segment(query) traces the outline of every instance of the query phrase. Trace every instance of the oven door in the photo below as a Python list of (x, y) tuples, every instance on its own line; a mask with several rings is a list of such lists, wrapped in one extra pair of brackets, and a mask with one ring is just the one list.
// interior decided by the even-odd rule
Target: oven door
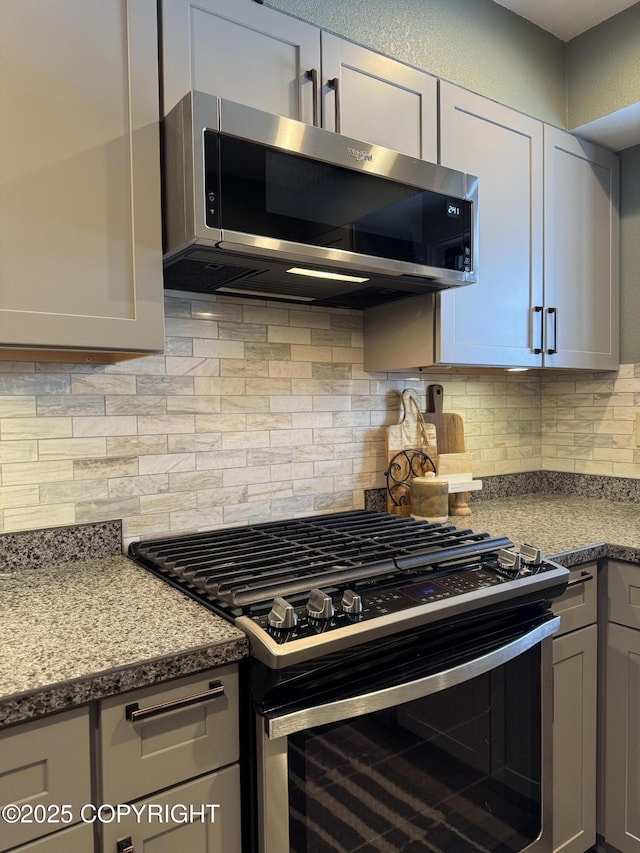
[(551, 637), (560, 622), (548, 612), (528, 619), (515, 612), (497, 629), (493, 619), (465, 625), (458, 643), (456, 625), (388, 640), (353, 661), (353, 675), (336, 675), (334, 661), (308, 678), (293, 672), (291, 685), (279, 686), (257, 714), (258, 809), (261, 853), (420, 853), (424, 851), (513, 853), (520, 851), (552, 852), (551, 811)]

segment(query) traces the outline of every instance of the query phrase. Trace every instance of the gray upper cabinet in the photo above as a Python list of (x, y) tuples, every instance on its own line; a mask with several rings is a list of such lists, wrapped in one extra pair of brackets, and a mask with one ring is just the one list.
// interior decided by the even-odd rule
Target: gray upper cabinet
[(66, 0), (65, 4), (36, 0), (0, 4), (0, 76), (11, 84), (0, 87), (0, 107), (5, 131), (0, 137), (0, 353), (10, 358), (16, 350), (37, 350), (43, 360), (47, 350), (104, 351), (103, 360), (113, 360), (122, 354), (161, 351), (164, 346), (159, 161), (156, 0)]
[(433, 76), (323, 31), (316, 27), (248, 0), (162, 0), (163, 108), (165, 114), (191, 89), (219, 96), (275, 114), (298, 120), (434, 162), (437, 156), (437, 81)]
[(163, 87), (163, 113), (168, 113), (177, 102), (192, 89), (219, 96), (272, 113), (313, 124), (314, 114), (314, 98), (319, 112), (318, 89), (320, 76), (320, 36), (316, 27), (263, 6), (251, 0), (161, 0)]
[(479, 179), (479, 282), (439, 295), (439, 322), (436, 328), (436, 362), (504, 366), (538, 366), (540, 358), (531, 345), (531, 306), (542, 302), (543, 125), (538, 121), (452, 84), (440, 82), (440, 130), (441, 164), (476, 175)]
[(544, 126), (545, 157), (544, 282), (544, 364), (550, 367), (600, 369), (617, 369), (619, 361), (619, 160), (615, 155), (553, 127)]
[(322, 108), (323, 126), (330, 130), (395, 150), (417, 158), (433, 162), (437, 161), (437, 79), (421, 71), (326, 32), (322, 32)]
[(479, 278), (474, 284), (365, 310), (365, 370), (402, 370), (437, 365), (611, 370), (618, 367), (619, 161), (615, 155), (453, 84), (440, 81), (440, 163), (479, 177)]

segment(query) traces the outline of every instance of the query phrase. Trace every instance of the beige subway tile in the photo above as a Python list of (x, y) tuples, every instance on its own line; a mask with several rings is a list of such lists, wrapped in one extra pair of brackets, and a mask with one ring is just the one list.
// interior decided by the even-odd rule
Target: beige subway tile
[(24, 507), (4, 510), (4, 531), (9, 532), (68, 525), (77, 521), (74, 504), (54, 506), (48, 505), (37, 507)]
[(244, 395), (246, 386), (246, 379), (239, 377), (196, 377), (194, 380), (194, 393), (199, 396), (240, 396)]
[(311, 379), (314, 365), (310, 362), (298, 362), (276, 361), (268, 362), (269, 368), (269, 375), (275, 378), (282, 377), (282, 378)]
[(246, 453), (246, 463), (251, 466), (258, 465), (273, 465), (290, 463), (292, 460), (293, 452), (291, 447), (284, 446), (280, 447), (271, 446), (262, 448), (249, 448)]
[(246, 395), (285, 395), (291, 392), (292, 383), (289, 378), (279, 377), (269, 377), (265, 379), (261, 378), (246, 379)]
[(166, 357), (166, 371), (169, 376), (177, 375), (200, 376), (220, 376), (220, 358), (170, 357)]
[(305, 476), (334, 477), (346, 474), (352, 474), (353, 470), (352, 460), (331, 459), (329, 460), (320, 460), (313, 463), (311, 469), (311, 473)]
[(105, 373), (128, 374), (133, 374), (137, 376), (146, 375), (164, 375), (166, 371), (165, 359), (163, 355), (136, 358), (129, 361), (118, 362), (112, 365), (99, 366)]
[(356, 347), (347, 347), (333, 346), (331, 349), (331, 360), (340, 363), (350, 363), (356, 366), (363, 366), (364, 352), (362, 348)]
[(291, 350), (290, 357), (292, 361), (309, 362), (324, 362), (331, 361), (331, 348), (326, 346), (310, 346), (291, 344)]
[(73, 461), (73, 480), (106, 480), (111, 478), (136, 476), (138, 472), (138, 456), (132, 457), (115, 457), (104, 459), (81, 459)]
[(332, 413), (332, 427), (362, 427), (371, 428), (371, 417), (369, 412), (359, 411), (338, 411)]
[[(163, 395), (157, 396), (121, 396), (107, 397), (104, 403), (105, 409), (102, 414), (107, 416), (136, 415), (162, 415), (167, 413), (167, 398)], [(73, 412), (78, 415), (93, 413)]]
[(222, 470), (222, 481), (224, 487), (239, 486), (260, 483), (271, 482), (271, 473), (270, 466), (266, 465), (264, 466), (257, 466), (250, 468), (234, 468)]
[(226, 433), (243, 431), (246, 427), (246, 415), (235, 413), (233, 414), (226, 413), (222, 414), (206, 414), (196, 415), (195, 420), (195, 433), (211, 433), (222, 432)]
[[(140, 423), (146, 421), (156, 422), (162, 420), (164, 416), (143, 417), (139, 418), (132, 416), (110, 416), (101, 418), (93, 417), (73, 417), (73, 437), (78, 438), (85, 437), (135, 435), (146, 430), (139, 430)], [(161, 432), (154, 429), (153, 432)]]
[(123, 543), (126, 548), (131, 542), (146, 538), (150, 538), (156, 536), (166, 535), (169, 528), (169, 517), (168, 513), (143, 514), (136, 514), (130, 517), (123, 518)]
[(210, 489), (200, 489), (197, 493), (197, 508), (203, 508), (213, 506), (224, 506), (231, 504), (245, 503), (248, 499), (248, 487), (245, 485), (241, 487), (234, 486), (226, 488), (219, 487)]
[(267, 330), (268, 340), (271, 343), (280, 343), (309, 345), (312, 341), (312, 331), (308, 328), (270, 325)]
[(176, 493), (164, 492), (166, 493), (143, 495), (140, 496), (140, 511), (142, 515), (158, 514), (163, 513), (167, 519), (165, 530), (163, 532), (167, 533), (168, 525), (168, 513), (175, 511), (195, 510), (197, 507), (197, 497), (196, 493), (188, 493), (182, 492)]
[(194, 415), (166, 415), (150, 417), (142, 416), (137, 418), (137, 430), (140, 435), (178, 433), (194, 433)]
[(196, 454), (193, 452), (189, 453), (170, 453), (157, 455), (153, 454), (142, 456), (139, 460), (139, 474), (142, 476), (150, 474), (163, 474), (177, 471), (181, 472), (188, 471), (194, 471), (196, 467)]
[(233, 469), (247, 466), (247, 449), (238, 449), (233, 452), (226, 450), (211, 451), (209, 452), (204, 451), (196, 454), (196, 467), (199, 471), (216, 469), (221, 470), (227, 468)]
[[(266, 377), (270, 375), (270, 362), (266, 360), (232, 359), (220, 359), (220, 375), (224, 377), (250, 377), (254, 378), (261, 377)], [(286, 365), (286, 362), (273, 362), (276, 364), (281, 364)]]
[(147, 474), (142, 476), (127, 477), (108, 479), (108, 497), (112, 499), (120, 499), (133, 497), (148, 494), (155, 494), (169, 491), (169, 480), (167, 472), (159, 474)]
[(107, 456), (114, 457), (133, 456), (149, 454), (158, 454), (167, 452), (167, 437), (163, 435), (147, 435), (145, 436), (139, 436), (107, 437)]
[(212, 433), (175, 434), (167, 437), (167, 446), (166, 450), (170, 453), (175, 453), (206, 452), (220, 449), (222, 445), (221, 433), (217, 432)]
[(311, 477), (306, 479), (301, 479), (294, 481), (293, 486), (295, 495), (310, 495), (324, 493), (333, 493), (334, 481), (332, 477), (326, 477), (322, 478), (316, 477)]
[(270, 466), (270, 478), (272, 482), (276, 482), (286, 480), (296, 481), (300, 479), (310, 478), (314, 476), (314, 464), (309, 461), (297, 461), (283, 464), (274, 464)]
[(71, 387), (70, 376), (66, 374), (54, 375), (41, 373), (35, 374), (26, 374), (20, 372), (16, 375), (4, 372), (12, 367), (10, 362), (1, 362), (0, 367), (0, 397), (19, 396), (26, 395), (30, 396), (49, 395), (61, 395), (70, 393)]
[(300, 446), (308, 446), (312, 444), (313, 438), (313, 433), (312, 429), (283, 429), (281, 430), (274, 430), (270, 432), (270, 446), (275, 447), (291, 447), (295, 449)]
[(221, 410), (221, 397), (215, 396), (172, 397), (170, 396), (166, 398), (166, 413), (171, 415), (184, 414), (218, 414)]
[(333, 445), (329, 444), (320, 445), (309, 442), (303, 442), (298, 445), (293, 447), (293, 461), (298, 463), (303, 462), (313, 462), (327, 460), (332, 460), (335, 458)]
[(315, 429), (324, 427), (329, 428), (333, 425), (333, 418), (330, 412), (294, 412), (291, 417), (291, 425), (293, 429), (307, 429), (311, 428)]
[(248, 485), (247, 490), (249, 502), (262, 501), (268, 501), (279, 498), (289, 498), (293, 496), (293, 486), (291, 480), (281, 480), (283, 481)]
[(40, 502), (39, 497), (39, 488), (38, 484), (30, 484), (32, 485), (0, 487), (0, 509), (8, 509), (29, 506), (38, 506)]
[(241, 433), (223, 433), (222, 438), (222, 445), (223, 449), (230, 449), (254, 447), (266, 447), (270, 446), (270, 435), (268, 430), (254, 430)]
[(305, 412), (311, 412), (313, 408), (313, 400), (311, 396), (295, 395), (274, 395), (269, 398), (269, 403), (270, 411), (275, 412), (294, 412), (298, 413)]
[(574, 469), (576, 473), (601, 475), (608, 476), (613, 475), (613, 463), (609, 462), (600, 462), (576, 460)]
[[(314, 511), (318, 512), (329, 511), (334, 511), (352, 509), (363, 508), (364, 502), (362, 493), (357, 493), (346, 489), (343, 491), (335, 491), (327, 494), (313, 495), (313, 502)], [(359, 507), (353, 504), (355, 494), (360, 494), (361, 505)]]
[(633, 448), (597, 447), (593, 449), (593, 457), (594, 461), (610, 461), (615, 463), (626, 464), (635, 462)]
[(72, 394), (77, 395), (115, 395), (119, 394), (132, 395), (136, 393), (136, 376), (132, 375), (113, 375), (96, 373), (92, 375), (82, 374), (72, 375), (71, 380), (71, 386)]
[(222, 486), (222, 471), (203, 470), (205, 471), (185, 472), (177, 472), (169, 474), (169, 492), (196, 492), (200, 490), (206, 490), (214, 488), (218, 488)]
[(97, 437), (93, 438), (49, 439), (38, 440), (38, 457), (41, 461), (59, 459), (74, 459), (100, 457), (105, 457), (107, 452), (107, 442), (105, 437)]
[(216, 527), (222, 525), (224, 520), (223, 507), (208, 506), (198, 509), (187, 509), (170, 512), (169, 517), (170, 528), (172, 533), (197, 531), (206, 531)]
[(289, 317), (290, 311), (286, 308), (281, 308), (270, 306), (262, 305), (256, 302), (243, 304), (243, 309), (242, 316), (245, 323), (256, 323), (268, 325), (274, 325), (285, 326), (289, 325)]
[(0, 419), (0, 439), (4, 441), (29, 439), (62, 438), (72, 436), (72, 417), (21, 418), (14, 417)]
[(248, 413), (264, 413), (269, 411), (269, 406), (270, 398), (267, 396), (226, 396), (221, 397), (221, 412), (234, 414), (239, 412)]
[[(247, 358), (251, 359), (271, 361), (284, 360), (291, 360), (292, 345), (284, 343), (267, 343), (263, 344), (257, 343), (248, 343), (244, 345), (245, 347), (245, 353)], [(306, 359), (297, 359), (301, 361)]]
[(223, 517), (225, 525), (237, 525), (249, 523), (252, 524), (268, 521), (272, 519), (271, 502), (267, 500), (263, 501), (253, 501), (249, 503), (245, 503), (233, 505), (226, 504), (223, 509)]
[(288, 412), (270, 412), (266, 413), (247, 413), (246, 428), (250, 431), (257, 431), (268, 430), (273, 432), (279, 430), (290, 430), (292, 423), (292, 415)]
[(265, 342), (267, 339), (267, 328), (265, 324), (251, 323), (223, 322), (219, 322), (219, 338), (222, 340), (239, 340), (245, 342)]
[(216, 339), (219, 337), (218, 328), (218, 322), (211, 319), (201, 319), (183, 318), (165, 317), (165, 334), (174, 337), (183, 337), (195, 339)]
[[(36, 414), (36, 397), (28, 396), (23, 397), (13, 396), (2, 396), (0, 399), (0, 419), (13, 417), (24, 418), (34, 417)], [(56, 395), (54, 399), (58, 400), (67, 398)], [(59, 412), (52, 412), (49, 414), (59, 414)]]
[(636, 478), (634, 479), (640, 479), (640, 462), (628, 463), (630, 462), (613, 462), (613, 476)]
[(11, 463), (32, 462), (38, 460), (38, 440), (33, 440), (4, 442), (0, 441), (0, 464)]
[(107, 519), (118, 519), (139, 514), (139, 500), (136, 496), (132, 498), (110, 500), (84, 501), (76, 504), (76, 523), (86, 523), (100, 521)]
[(96, 480), (70, 481), (62, 483), (48, 483), (40, 485), (40, 505), (55, 505), (76, 503), (94, 500), (103, 500), (109, 498), (108, 487), (108, 481), (103, 479)]
[(212, 295), (209, 300), (199, 298), (190, 300), (190, 314), (194, 319), (216, 320), (238, 322), (242, 322), (244, 306), (242, 300), (230, 300), (224, 301), (218, 297)]
[(333, 321), (333, 316), (326, 312), (321, 310), (307, 311), (300, 311), (292, 308), (289, 314), (289, 325), (293, 327), (303, 327), (313, 329), (330, 329)]
[(226, 359), (243, 359), (245, 352), (245, 346), (244, 342), (238, 341), (224, 341), (208, 339), (194, 339), (192, 349), (193, 357), (201, 358)]
[(2, 474), (2, 485), (7, 486), (51, 482), (59, 482), (73, 479), (73, 465), (71, 461), (64, 460), (62, 461), (52, 461), (25, 463), (10, 463), (3, 465)]

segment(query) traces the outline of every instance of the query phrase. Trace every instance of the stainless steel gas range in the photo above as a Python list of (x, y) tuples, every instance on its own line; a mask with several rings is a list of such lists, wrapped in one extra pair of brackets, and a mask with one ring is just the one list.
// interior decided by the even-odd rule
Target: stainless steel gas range
[(527, 544), (515, 547), (509, 539), (380, 513), (351, 511), (158, 539), (131, 545), (132, 558), (248, 633), (251, 650), (244, 679), (253, 719), (244, 741), (250, 809), (257, 811), (259, 832), (245, 838), (246, 849), (270, 853), (372, 853), (376, 851), (497, 851), (551, 851), (551, 672), (551, 637), (559, 625), (549, 603), (565, 589), (569, 572)]

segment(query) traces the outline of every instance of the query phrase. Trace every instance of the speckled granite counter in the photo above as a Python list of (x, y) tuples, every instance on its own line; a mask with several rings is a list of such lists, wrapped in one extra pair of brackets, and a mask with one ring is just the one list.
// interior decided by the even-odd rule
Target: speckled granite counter
[[(30, 719), (119, 693), (246, 657), (248, 648), (244, 634), (134, 564), (120, 553), (118, 523), (88, 526), (80, 538), (72, 529), (0, 536), (0, 726)], [(604, 556), (640, 563), (640, 504), (558, 494), (523, 494), (472, 502), (472, 516), (452, 519), (455, 525), (510, 538), (516, 544), (527, 542), (541, 548), (546, 557), (555, 557), (567, 567)]]
[(7, 567), (4, 559), (0, 564), (0, 726), (26, 720), (104, 697), (233, 661), (246, 656), (247, 642), (243, 633), (162, 582), (121, 554), (27, 570)]
[(640, 504), (564, 495), (545, 495), (535, 494), (475, 501), (471, 504), (472, 516), (452, 518), (457, 527), (469, 527), (477, 532), (486, 531), (494, 535), (506, 535), (516, 544), (526, 542), (542, 549), (544, 556), (557, 558), (563, 565), (570, 566), (601, 557), (610, 557), (640, 563)]

